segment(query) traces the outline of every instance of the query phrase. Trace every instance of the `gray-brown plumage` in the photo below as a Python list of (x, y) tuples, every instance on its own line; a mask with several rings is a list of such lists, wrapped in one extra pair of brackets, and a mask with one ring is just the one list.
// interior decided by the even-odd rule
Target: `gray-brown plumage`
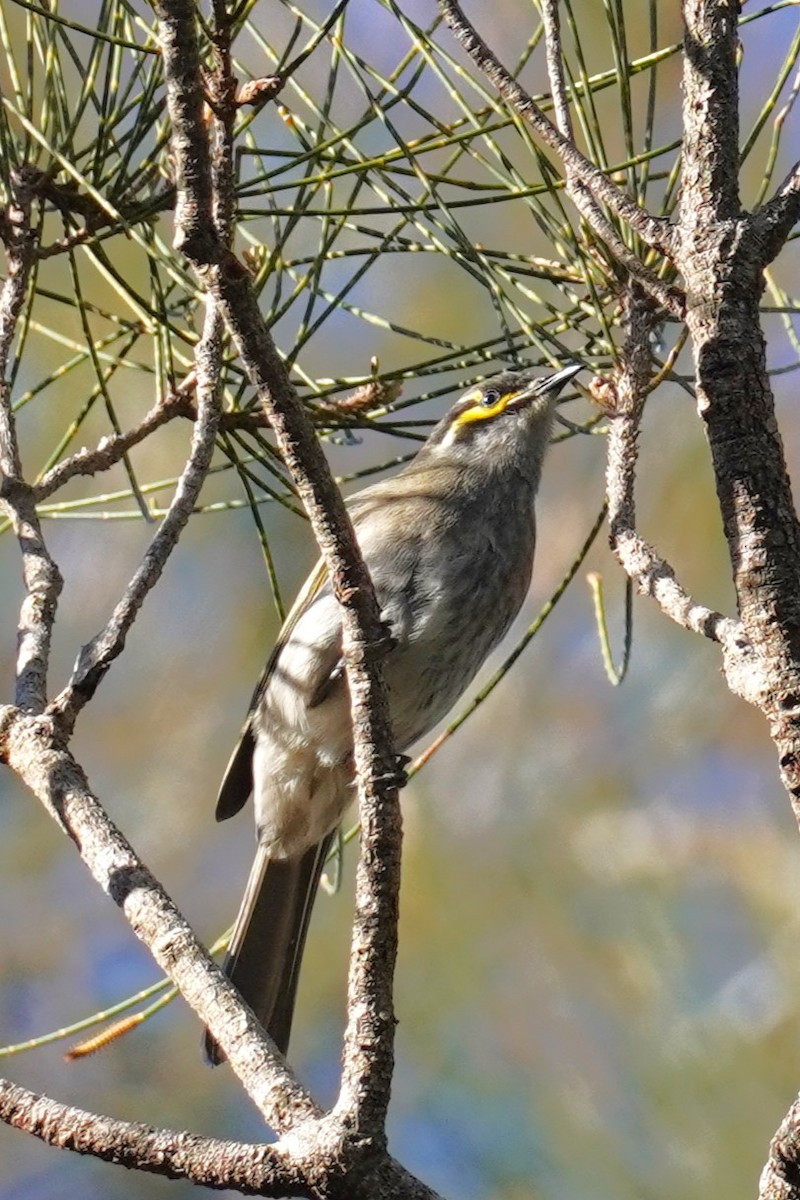
[[(546, 378), (529, 371), (503, 373), (465, 392), (436, 427), (414, 460), (395, 476), (355, 495), (349, 503), (357, 537), (395, 644), (384, 662), (397, 749), (403, 752), (447, 714), (511, 624), (529, 588), (535, 543), (534, 503), (558, 392), (582, 367), (576, 363)], [(353, 796), (352, 737), (349, 700), (341, 659), (341, 626), (338, 606), (320, 564), (297, 597), (254, 695), (248, 719), (221, 786), (217, 807), (218, 821), (232, 816), (254, 795), (258, 848), (224, 968), (284, 1054), (288, 1044), (299, 970), (311, 908), (331, 838)], [(216, 1043), (207, 1036), (206, 1051), (211, 1062), (222, 1060)]]

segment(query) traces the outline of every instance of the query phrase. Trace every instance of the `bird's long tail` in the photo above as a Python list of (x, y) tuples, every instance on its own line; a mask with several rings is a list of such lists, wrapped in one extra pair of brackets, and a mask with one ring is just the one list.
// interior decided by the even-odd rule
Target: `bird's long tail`
[[(262, 846), (258, 847), (223, 968), (284, 1055), (288, 1047), (300, 968), (311, 913), (320, 877), (333, 837), (333, 833), (295, 859), (273, 859)], [(207, 1031), (204, 1042), (206, 1056), (212, 1065), (223, 1062), (225, 1055)]]

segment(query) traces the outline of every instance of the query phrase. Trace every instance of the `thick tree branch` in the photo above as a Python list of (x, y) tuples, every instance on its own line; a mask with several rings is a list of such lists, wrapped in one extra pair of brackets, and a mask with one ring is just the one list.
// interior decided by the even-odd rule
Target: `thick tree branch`
[(689, 302), (686, 317), (694, 352), (698, 409), (706, 428), (742, 627), (751, 649), (748, 686), (743, 693), (766, 714), (778, 752), (782, 779), (800, 819), (800, 534), (768, 377), (758, 307), (762, 284), (761, 243), (751, 235), (750, 218), (740, 216), (738, 194), (738, 103), (736, 10), (727, 0), (684, 0), (686, 57), (684, 75), (684, 169), (675, 260), (686, 282)]
[[(573, 141), (551, 122), (533, 99), (506, 70), (464, 15), (456, 0), (439, 0), (441, 11), (461, 45), (512, 107), (561, 158), (566, 170), (570, 193), (582, 214), (598, 236), (606, 242), (623, 264), (669, 312), (681, 317), (684, 303), (682, 294), (662, 281), (629, 251), (612, 224), (605, 216), (599, 206), (602, 201), (636, 232), (644, 243), (669, 255), (672, 249), (672, 230), (666, 220), (654, 217), (638, 205), (580, 153)], [(549, 26), (552, 45), (548, 52), (549, 66), (558, 57), (551, 8)], [(560, 120), (564, 118), (566, 103), (563, 87), (555, 108)]]
[(108, 817), (91, 791), (83, 772), (67, 750), (61, 730), (48, 716), (31, 716), (8, 706), (0, 709), (0, 757), (36, 795), (75, 844), (94, 878), (122, 910), (134, 931), (221, 1044), (245, 1088), (271, 1127), (284, 1135), (273, 1146), (237, 1146), (134, 1125), (71, 1110), (0, 1081), (0, 1119), (56, 1144), (140, 1169), (185, 1177), (209, 1187), (232, 1187), (265, 1195), (350, 1196), (355, 1200), (440, 1200), (435, 1194), (386, 1154), (380, 1138), (354, 1137), (339, 1118), (323, 1117), (222, 972), (210, 959), (175, 906)]
[(362, 828), (362, 851), (357, 872), (356, 905), (342, 1089), (336, 1112), (353, 1139), (382, 1141), (393, 1066), (394, 1020), (392, 982), (396, 955), (401, 829), (392, 733), (380, 661), (388, 643), (369, 576), (363, 563), (347, 512), (307, 413), (300, 402), (265, 325), (247, 272), (220, 242), (199, 234), (210, 226), (207, 216), (214, 192), (206, 126), (203, 121), (200, 61), (190, 0), (159, 0), (156, 9), (160, 28), (170, 116), (176, 133), (173, 146), (182, 198), (178, 209), (176, 240), (218, 302), (273, 429), (284, 460), (307, 511), (342, 609), (343, 641), (354, 723), (354, 751)]
[(790, 1108), (771, 1142), (769, 1158), (761, 1175), (759, 1190), (759, 1200), (800, 1200), (800, 1098)]
[(278, 1145), (245, 1145), (111, 1118), (62, 1104), (44, 1095), (38, 1095), (0, 1078), (0, 1120), (53, 1146), (122, 1166), (172, 1179), (186, 1179), (200, 1186), (215, 1189), (236, 1189), (240, 1194), (278, 1197), (310, 1195), (299, 1172), (282, 1156)]
[(31, 712), (41, 712), (46, 702), (47, 676), (52, 630), (62, 583), (61, 575), (45, 544), (31, 489), (24, 478), (19, 452), (9, 376), (9, 359), (35, 256), (36, 239), (30, 227), (34, 172), (23, 169), (12, 174), (12, 201), (8, 209), (5, 230), (7, 273), (0, 295), (0, 502), (13, 527), (20, 545), (26, 594), (21, 609), (18, 629), (16, 703)]
[(682, 203), (681, 226), (690, 222), (699, 227), (718, 221), (736, 220), (740, 215), (738, 179), (739, 163), (738, 66), (737, 62), (739, 5), (728, 0), (682, 0), (685, 24), (683, 70), (684, 104), (683, 108), (685, 137), (682, 164), (682, 185), (684, 202), (687, 193), (703, 204), (694, 208)]
[(171, 124), (171, 141), (176, 173), (176, 206), (175, 217), (176, 245), (191, 258), (197, 256), (202, 262), (219, 255), (222, 245), (213, 221), (214, 200), (207, 130), (204, 111), (205, 99), (201, 79), (195, 27), (196, 9), (191, 0), (175, 0), (169, 7), (168, 20), (164, 5), (155, 4), (159, 22), (159, 37), (166, 78), (168, 108)]
[(441, 1200), (435, 1193), (406, 1172), (402, 1166), (387, 1156), (342, 1185), (349, 1163), (328, 1154), (323, 1123), (309, 1122), (300, 1137), (292, 1134), (272, 1144), (241, 1144), (119, 1120), (65, 1105), (0, 1078), (0, 1120), (51, 1145), (133, 1169), (173, 1179), (185, 1179), (212, 1190), (236, 1190), (239, 1194), (272, 1197), (296, 1196), (322, 1200), (345, 1195), (353, 1200)]
[(248, 276), (228, 265), (208, 271), (207, 282), (219, 299), (249, 376), (269, 417), (281, 454), (305, 506), (343, 611), (344, 648), (352, 705), (362, 847), (356, 878), (356, 903), (342, 1091), (338, 1110), (354, 1131), (377, 1133), (383, 1127), (393, 1064), (394, 1017), (391, 987), (396, 953), (397, 898), (399, 889), (401, 825), (392, 737), (385, 689), (378, 665), (387, 645), (370, 579), (363, 564), (346, 510), (310, 421), (299, 402), (262, 319)]

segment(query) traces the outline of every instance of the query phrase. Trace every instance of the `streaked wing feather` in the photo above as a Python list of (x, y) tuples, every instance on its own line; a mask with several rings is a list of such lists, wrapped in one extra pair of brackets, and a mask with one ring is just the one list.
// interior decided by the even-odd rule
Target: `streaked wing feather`
[(292, 632), (302, 611), (319, 593), (326, 583), (328, 575), (324, 560), (320, 560), (305, 582), (285, 620), (268, 661), (251, 698), (246, 720), (225, 771), (218, 793), (215, 815), (217, 821), (222, 821), (236, 814), (244, 806), (252, 791), (252, 759), (255, 747), (255, 740), (252, 729), (252, 718), (272, 674), (281, 651)]
[[(320, 559), (298, 594), (281, 630), (272, 652), (251, 699), (246, 720), (228, 764), (219, 789), (216, 808), (216, 820), (222, 821), (236, 814), (246, 803), (252, 790), (252, 759), (255, 747), (255, 741), (252, 730), (252, 717), (269, 682), (279, 656), (294, 628), (300, 615), (321, 591), (329, 578), (324, 560)], [(415, 489), (401, 476), (372, 485), (347, 498), (347, 505), (356, 528), (371, 516), (376, 506), (402, 493), (405, 488)], [(326, 700), (342, 676), (343, 662), (338, 654), (321, 676), (316, 686), (312, 689), (308, 707), (314, 708)]]

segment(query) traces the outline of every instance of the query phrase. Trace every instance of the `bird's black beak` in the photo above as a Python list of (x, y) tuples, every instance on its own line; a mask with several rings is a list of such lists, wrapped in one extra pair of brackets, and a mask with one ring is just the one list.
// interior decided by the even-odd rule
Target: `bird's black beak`
[(521, 390), (516, 393), (509, 401), (509, 407), (517, 407), (524, 404), (535, 397), (541, 395), (558, 393), (568, 381), (586, 367), (581, 363), (573, 363), (548, 376), (537, 374), (525, 382)]

